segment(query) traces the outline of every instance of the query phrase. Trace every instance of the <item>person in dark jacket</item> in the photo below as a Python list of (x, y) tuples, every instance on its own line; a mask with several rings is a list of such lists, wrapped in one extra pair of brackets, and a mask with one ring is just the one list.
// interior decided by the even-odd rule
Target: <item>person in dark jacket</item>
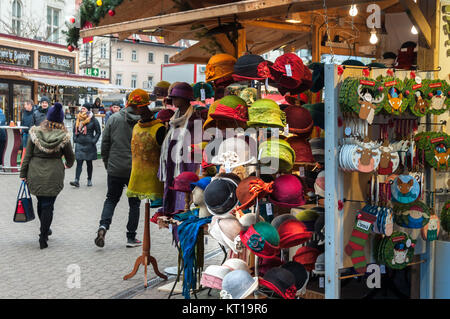
[(100, 137), (101, 133), (100, 125), (94, 114), (90, 111), (92, 107), (91, 104), (84, 104), (77, 116), (73, 130), (73, 139), (75, 146), (75, 156), (77, 162), (75, 180), (69, 184), (76, 187), (80, 187), (79, 181), (82, 170), (83, 162), (86, 161), (88, 179), (87, 186), (92, 186), (92, 181), (93, 165), (92, 161), (97, 159), (97, 149), (96, 144)]
[[(47, 248), (48, 237), (51, 233), (50, 228), (53, 218), (54, 205), (56, 198), (64, 186), (64, 182), (65, 168), (70, 168), (73, 164), (75, 159), (70, 140), (70, 135), (64, 126), (64, 114), (61, 103), (55, 103), (55, 105), (48, 110), (46, 120), (42, 122), (40, 126), (34, 126), (30, 128), (26, 154), (20, 170), (20, 178), (27, 182), (30, 192), (37, 197), (37, 211), (40, 222), (40, 230), (39, 241), (41, 249)], [(65, 164), (63, 163), (62, 156), (65, 160)]]
[(105, 117), (105, 126), (107, 122), (111, 115), (115, 113), (120, 111), (121, 109), (121, 107), (115, 103), (113, 103), (110, 108), (110, 110), (106, 112)]
[(21, 122), (21, 126), (28, 127), (27, 129), (22, 129), (22, 147), (26, 149), (28, 139), (29, 131), (29, 127), (30, 129), (32, 125), (33, 127), (33, 112), (34, 110), (32, 101), (26, 101), (23, 108), (21, 117), (22, 121)]
[(32, 125), (37, 126), (39, 126), (46, 118), (47, 113), (50, 101), (48, 97), (44, 96), (43, 96), (40, 101), (40, 105), (38, 107), (33, 113), (33, 120)]
[(105, 110), (103, 104), (102, 106), (101, 101), (99, 97), (97, 97), (94, 102), (93, 108), (98, 109), (98, 113), (101, 114), (105, 114)]
[[(3, 154), (6, 142), (6, 133), (4, 129), (0, 129), (0, 163), (2, 160)], [(6, 119), (5, 115), (1, 109), (0, 110), (0, 126), (5, 126), (6, 124)]]
[[(124, 187), (128, 185), (131, 173), (132, 163), (131, 143), (133, 127), (140, 120), (140, 116), (135, 114), (131, 107), (126, 107), (111, 116), (108, 121), (104, 130), (102, 139), (101, 152), (102, 159), (107, 170), (107, 185), (108, 189), (101, 216), (100, 224), (95, 242), (98, 247), (104, 247), (106, 233), (110, 226), (115, 208), (121, 197)], [(129, 214), (127, 226), (127, 247), (133, 247), (138, 246), (142, 243), (136, 237), (136, 231), (138, 226), (140, 213), (140, 200), (136, 197), (128, 197), (129, 207)]]

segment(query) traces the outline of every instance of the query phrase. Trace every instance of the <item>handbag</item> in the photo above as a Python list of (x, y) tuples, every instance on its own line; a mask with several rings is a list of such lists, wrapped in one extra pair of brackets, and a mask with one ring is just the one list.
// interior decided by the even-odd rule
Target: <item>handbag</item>
[(28, 187), (25, 181), (22, 181), (18, 194), (17, 198), (16, 207), (13, 220), (15, 222), (27, 222), (31, 221), (35, 219), (31, 195), (29, 191)]

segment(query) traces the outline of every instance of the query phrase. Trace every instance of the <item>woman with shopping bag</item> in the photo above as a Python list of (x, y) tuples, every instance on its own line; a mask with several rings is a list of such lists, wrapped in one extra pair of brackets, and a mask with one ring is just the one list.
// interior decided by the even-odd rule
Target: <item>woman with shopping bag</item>
[[(21, 167), (20, 178), (26, 182), (31, 193), (37, 197), (37, 212), (41, 223), (39, 241), (41, 249), (48, 248), (47, 244), (49, 232), (53, 217), (54, 204), (57, 196), (63, 188), (64, 183), (65, 168), (69, 168), (73, 165), (75, 158), (70, 141), (70, 136), (64, 125), (64, 114), (61, 103), (55, 103), (55, 105), (48, 110), (46, 120), (39, 126), (34, 126), (30, 129), (27, 147), (27, 151)], [(65, 165), (62, 160), (63, 156), (65, 159)]]

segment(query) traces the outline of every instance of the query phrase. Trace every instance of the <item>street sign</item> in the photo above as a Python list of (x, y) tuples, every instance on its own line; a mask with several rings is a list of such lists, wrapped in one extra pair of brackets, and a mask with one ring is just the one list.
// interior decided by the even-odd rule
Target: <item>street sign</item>
[(97, 68), (86, 68), (85, 70), (85, 74), (89, 76), (99, 76), (99, 69)]

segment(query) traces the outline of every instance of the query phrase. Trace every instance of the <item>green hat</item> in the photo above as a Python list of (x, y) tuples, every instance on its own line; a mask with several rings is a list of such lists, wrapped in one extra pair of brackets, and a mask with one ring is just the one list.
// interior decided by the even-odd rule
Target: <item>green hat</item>
[(265, 163), (271, 162), (274, 160), (279, 160), (279, 172), (289, 172), (292, 168), (295, 161), (295, 152), (292, 148), (287, 141), (279, 139), (270, 139), (260, 144), (259, 149), (259, 160)]
[(306, 221), (315, 221), (318, 217), (319, 215), (317, 211), (312, 209), (306, 209), (298, 212), (295, 216), (297, 219), (298, 220), (303, 222)]
[(241, 98), (237, 96), (233, 95), (228, 95), (219, 100), (214, 112), (210, 113), (211, 118), (217, 121), (229, 121), (230, 125), (226, 127), (240, 127), (245, 128), (247, 124), (248, 118), (248, 107), (245, 101)]
[(259, 222), (255, 224), (254, 225), (254, 229), (268, 242), (272, 245), (274, 246), (278, 246), (280, 241), (280, 238), (276, 228), (269, 223), (267, 222)]
[(257, 99), (257, 92), (256, 88), (246, 88), (240, 92), (239, 97), (240, 97), (245, 100), (248, 105), (250, 105), (254, 103)]
[(267, 127), (284, 128), (286, 125), (286, 116), (284, 112), (280, 108), (276, 102), (270, 99), (259, 99), (252, 104), (248, 111), (249, 115), (249, 121), (247, 122), (248, 126), (259, 127)]
[(201, 91), (203, 88), (205, 92), (204, 95), (205, 99), (208, 99), (213, 97), (214, 96), (214, 92), (213, 88), (209, 83), (201, 82), (197, 82), (197, 83), (193, 85), (194, 94), (194, 98), (197, 99), (201, 99), (202, 96)]

